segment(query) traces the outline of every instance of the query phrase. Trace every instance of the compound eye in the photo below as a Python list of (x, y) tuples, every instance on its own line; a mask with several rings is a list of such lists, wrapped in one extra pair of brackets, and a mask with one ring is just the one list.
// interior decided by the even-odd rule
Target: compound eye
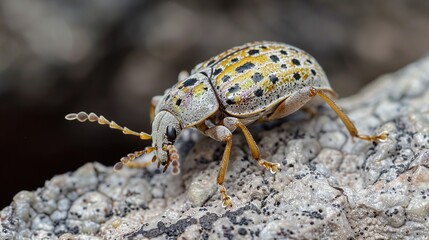
[(171, 142), (174, 142), (177, 136), (176, 135), (176, 131), (174, 127), (172, 126), (167, 126), (166, 131), (167, 140)]

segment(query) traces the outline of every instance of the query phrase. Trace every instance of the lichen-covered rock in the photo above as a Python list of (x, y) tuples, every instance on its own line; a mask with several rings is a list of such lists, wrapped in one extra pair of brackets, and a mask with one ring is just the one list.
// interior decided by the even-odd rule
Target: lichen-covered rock
[(254, 239), (293, 238), (299, 239), (398, 238), (428, 238), (429, 227), (429, 56), (393, 74), (385, 75), (353, 97), (339, 101), (362, 133), (378, 133), (388, 130), (389, 136), (385, 142), (373, 143), (352, 139), (334, 112), (326, 107), (319, 108), (318, 114), (310, 119), (306, 114), (298, 113), (282, 121), (253, 126), (253, 133), (267, 160), (280, 163), (282, 169), (274, 175), (262, 169), (251, 158), (245, 139), (239, 132), (235, 136), (225, 185), (232, 198), (234, 205), (231, 209), (223, 209), (216, 185), (216, 177), (224, 144), (205, 138), (195, 139), (192, 132), (185, 133), (188, 137), (178, 141), (178, 149), (187, 153), (182, 153), (182, 171), (180, 175), (163, 174), (153, 166), (143, 170), (126, 169), (118, 173), (98, 163), (89, 163), (71, 174), (56, 176), (35, 192), (21, 192), (16, 195), (11, 205), (0, 211), (0, 239), (142, 239), (146, 238), (221, 239)]

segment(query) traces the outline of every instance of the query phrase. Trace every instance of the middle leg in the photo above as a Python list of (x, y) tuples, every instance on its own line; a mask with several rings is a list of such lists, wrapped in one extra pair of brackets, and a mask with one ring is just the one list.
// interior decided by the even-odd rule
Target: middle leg
[(251, 152), (253, 159), (257, 161), (259, 165), (265, 168), (271, 172), (273, 174), (277, 172), (280, 166), (280, 164), (279, 163), (275, 163), (269, 162), (261, 158), (261, 154), (259, 148), (256, 143), (253, 137), (247, 128), (239, 119), (232, 117), (227, 117), (223, 119), (223, 124), (232, 131), (234, 131), (237, 127), (241, 129), (244, 135)]
[(218, 188), (221, 195), (222, 201), (222, 207), (232, 207), (232, 202), (230, 196), (226, 192), (224, 185), (224, 180), (228, 165), (232, 143), (232, 134), (230, 130), (223, 126), (216, 126), (206, 130), (205, 133), (208, 136), (218, 141), (222, 141), (226, 142), (226, 144), (222, 159), (220, 168), (218, 173), (217, 180)]

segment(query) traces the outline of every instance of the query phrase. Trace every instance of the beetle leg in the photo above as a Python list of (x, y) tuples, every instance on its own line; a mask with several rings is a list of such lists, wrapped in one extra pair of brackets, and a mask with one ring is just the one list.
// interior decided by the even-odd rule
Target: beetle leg
[(222, 141), (226, 142), (226, 144), (221, 163), (217, 178), (217, 182), (219, 191), (222, 199), (222, 206), (227, 207), (232, 207), (232, 202), (230, 196), (229, 197), (224, 186), (224, 180), (228, 165), (232, 143), (232, 134), (230, 130), (224, 126), (215, 126), (205, 131), (206, 135), (218, 141)]
[[(334, 111), (345, 125), (349, 132), (352, 137), (357, 137), (357, 138), (369, 141), (382, 141), (386, 140), (387, 136), (387, 132), (382, 132), (381, 134), (372, 136), (364, 135), (359, 135), (357, 129), (353, 123), (345, 113), (336, 104), (327, 94), (326, 90), (322, 90), (316, 89), (312, 87), (306, 87), (297, 91), (282, 102), (278, 106), (271, 115), (264, 119), (269, 121), (282, 118), (296, 111), (306, 104), (310, 100), (317, 95), (323, 99)], [(328, 93), (334, 94), (332, 91)]]
[(232, 117), (227, 117), (223, 119), (223, 124), (231, 130), (235, 130), (236, 127), (239, 127), (242, 131), (244, 135), (250, 149), (253, 159), (257, 161), (259, 165), (265, 168), (271, 172), (273, 174), (277, 172), (281, 164), (269, 162), (261, 158), (261, 156), (259, 148), (256, 143), (253, 137), (247, 128), (239, 119)]
[(372, 141), (378, 141), (382, 142), (386, 140), (387, 138), (388, 133), (385, 131), (378, 135), (371, 135), (373, 136), (365, 135), (359, 135), (358, 130), (350, 119), (332, 99), (326, 94), (321, 90), (315, 89), (316, 88), (311, 88), (309, 92), (310, 96), (314, 96), (317, 95), (323, 99), (331, 108), (338, 116), (342, 121), (348, 130), (350, 134), (352, 137), (356, 137), (363, 140)]

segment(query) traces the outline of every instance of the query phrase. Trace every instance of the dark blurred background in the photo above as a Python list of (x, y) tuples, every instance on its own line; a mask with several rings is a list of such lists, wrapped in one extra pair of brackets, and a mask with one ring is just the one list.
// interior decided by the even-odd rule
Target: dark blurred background
[(132, 129), (150, 132), (148, 108), (151, 97), (174, 83), (180, 70), (189, 70), (198, 63), (233, 46), (256, 40), (274, 40), (288, 43), (306, 50), (316, 57), (327, 72), (333, 87), (343, 96), (350, 95), (381, 74), (395, 70), (419, 58), (429, 51), (429, 1), (424, 0), (348, 1), (300, 1), (233, 0), (213, 1), (187, 0), (178, 1), (110, 0), (56, 0), (1, 0), (0, 5), (0, 122), (1, 131), (0, 209), (10, 203), (14, 194), (21, 190), (34, 190), (55, 175), (74, 170), (85, 163), (98, 160), (107, 165), (112, 165), (121, 157), (133, 151), (142, 149), (142, 142), (137, 139), (95, 124), (64, 121), (65, 114), (82, 110), (93, 111)]

